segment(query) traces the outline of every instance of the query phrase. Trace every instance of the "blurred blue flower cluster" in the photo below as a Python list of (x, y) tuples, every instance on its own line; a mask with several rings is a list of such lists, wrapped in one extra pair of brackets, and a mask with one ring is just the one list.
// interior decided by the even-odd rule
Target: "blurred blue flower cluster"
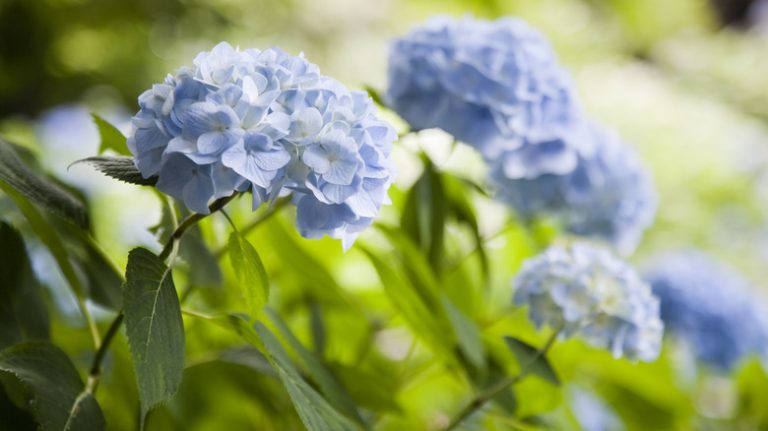
[(519, 137), (532, 129), (537, 130), (543, 123), (564, 122), (575, 115), (576, 107), (572, 105), (569, 78), (560, 67), (546, 39), (522, 20), (511, 18), (503, 18), (496, 21), (475, 20), (469, 17), (459, 20), (446, 17), (437, 17), (394, 42), (389, 59), (390, 86), (387, 93), (387, 102), (415, 129), (439, 127), (459, 139), (476, 147), (486, 156), (492, 156), (505, 147), (519, 143)]
[(634, 153), (616, 137), (585, 119), (579, 108), (567, 73), (559, 64), (549, 44), (539, 33), (520, 20), (508, 18), (492, 21), (465, 19), (436, 18), (394, 42), (390, 55), (388, 102), (414, 129), (438, 127), (476, 148), (492, 169), (490, 179), (500, 199), (511, 206), (522, 216), (554, 215), (573, 234), (603, 239), (625, 252), (631, 251), (655, 215), (656, 199), (650, 177)]
[(194, 67), (181, 69), (138, 97), (141, 110), (133, 117), (128, 143), (143, 177), (158, 176), (157, 188), (183, 202), (189, 209), (206, 215), (211, 200), (251, 190), (254, 209), (265, 202), (290, 193), (297, 208), (297, 227), (304, 237), (314, 238), (326, 235), (342, 239), (346, 247), (350, 246), (359, 231), (370, 225), (381, 205), (388, 202), (387, 191), (394, 178), (394, 166), (389, 153), (396, 135), (392, 127), (376, 117), (375, 108), (366, 93), (350, 91), (337, 81), (320, 73), (318, 67), (299, 56), (291, 56), (277, 49), (241, 51), (224, 42), (209, 52), (200, 53), (194, 60)]
[(545, 151), (535, 150), (530, 156), (521, 151), (511, 151), (510, 157), (502, 157), (492, 164), (490, 177), (497, 189), (497, 198), (512, 206), (523, 217), (532, 217), (542, 213), (551, 214), (559, 218), (569, 232), (576, 235), (602, 238), (613, 244), (621, 252), (628, 253), (635, 249), (642, 236), (643, 231), (652, 224), (657, 206), (657, 198), (651, 178), (632, 149), (624, 145), (615, 134), (594, 124), (590, 124), (571, 134), (591, 144), (589, 151), (580, 153), (573, 169), (566, 173), (557, 173), (540, 170), (532, 177), (518, 176), (522, 166), (538, 166), (542, 163), (554, 162), (556, 158), (548, 155)]
[(602, 247), (585, 243), (575, 243), (568, 246), (552, 246), (539, 255), (525, 261), (521, 270), (513, 282), (515, 289), (513, 301), (516, 305), (529, 305), (529, 316), (538, 328), (546, 324), (554, 328), (562, 328), (562, 333), (566, 338), (578, 333), (590, 344), (610, 350), (615, 357), (625, 357), (647, 361), (655, 359), (659, 354), (664, 326), (659, 317), (659, 301), (651, 292), (650, 286), (642, 281), (634, 269)]
[(661, 302), (661, 315), (669, 332), (691, 349), (697, 359), (722, 371), (728, 371), (746, 356), (751, 354), (766, 355), (768, 351), (768, 327), (766, 323), (766, 310), (751, 291), (748, 284), (738, 273), (707, 255), (693, 251), (682, 251), (660, 255), (654, 259), (645, 276)]

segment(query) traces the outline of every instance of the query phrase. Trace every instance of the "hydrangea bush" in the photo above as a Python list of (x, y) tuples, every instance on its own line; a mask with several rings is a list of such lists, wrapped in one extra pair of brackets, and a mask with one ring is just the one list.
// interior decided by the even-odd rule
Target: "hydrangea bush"
[(729, 371), (740, 361), (751, 355), (761, 356), (764, 360), (768, 352), (768, 322), (764, 305), (755, 295), (746, 280), (734, 270), (703, 253), (689, 250), (663, 254), (655, 257), (646, 272), (645, 277), (661, 300), (661, 315), (670, 334), (693, 350), (696, 359), (721, 371)]
[(184, 67), (139, 96), (140, 111), (133, 117), (128, 143), (139, 170), (145, 178), (158, 176), (157, 188), (183, 202), (192, 211), (207, 215), (210, 201), (238, 192), (251, 191), (254, 210), (263, 203), (290, 194), (297, 209), (297, 226), (304, 237), (316, 238), (326, 235), (342, 239), (348, 248), (359, 232), (370, 224), (383, 204), (388, 202), (387, 192), (395, 173), (390, 153), (395, 134), (392, 126), (376, 117), (376, 110), (367, 93), (350, 91), (336, 80), (321, 74), (317, 66), (300, 56), (291, 56), (276, 48), (264, 50), (249, 49), (241, 51), (224, 42), (207, 52), (199, 53), (192, 68)]
[(652, 293), (650, 288), (630, 266), (602, 248), (585, 243), (576, 243), (566, 247), (552, 246), (540, 255), (526, 261), (513, 283), (515, 305), (528, 305), (530, 319), (539, 327), (546, 325), (561, 331), (565, 337), (580, 335), (589, 343), (610, 350), (614, 356), (649, 361), (657, 357), (660, 351), (663, 325), (659, 317), (659, 301)]
[[(761, 309), (739, 278), (701, 255), (663, 255), (642, 280), (628, 260), (653, 220), (658, 202), (650, 174), (632, 148), (581, 110), (569, 78), (544, 36), (518, 18), (484, 19), (438, 17), (393, 41), (389, 57), (389, 87), (384, 95), (350, 90), (304, 58), (275, 49), (238, 49), (223, 41), (142, 94), (127, 137), (99, 116), (93, 116), (101, 138), (100, 155), (84, 159), (109, 176), (159, 193), (145, 193), (157, 207), (145, 212), (141, 198), (110, 209), (124, 217), (137, 217), (147, 240), (130, 238), (130, 252), (110, 255), (128, 244), (102, 244), (105, 219), (93, 221), (87, 198), (38, 171), (33, 152), (0, 140), (0, 428), (53, 430), (152, 429), (307, 429), (311, 431), (500, 429), (538, 427), (557, 429), (689, 429), (723, 419), (681, 387), (662, 345), (664, 329), (694, 347), (698, 358), (726, 371), (748, 354), (765, 352), (768, 335)], [(487, 183), (479, 184), (433, 162), (426, 153), (405, 145), (397, 149), (395, 129), (379, 116), (373, 100), (401, 116), (413, 131), (438, 127), (475, 149), (487, 165)], [(747, 425), (762, 424), (765, 372), (754, 363), (739, 380), (740, 408), (754, 408)], [(406, 190), (394, 190), (391, 211), (379, 217), (395, 177), (395, 160), (422, 161), (423, 171)], [(38, 281), (70, 288), (78, 309), (40, 291)], [(484, 212), (488, 196), (502, 202), (518, 216), (501, 218)], [(344, 248), (305, 240), (325, 236), (341, 239)], [(364, 229), (373, 226), (354, 252), (344, 254)], [(53, 263), (58, 268), (51, 277), (35, 276)], [(556, 219), (558, 227), (535, 223), (542, 216)]]

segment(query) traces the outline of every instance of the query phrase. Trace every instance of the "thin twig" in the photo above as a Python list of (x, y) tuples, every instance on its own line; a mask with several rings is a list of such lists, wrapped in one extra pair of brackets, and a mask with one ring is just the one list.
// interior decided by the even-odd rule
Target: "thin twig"
[(532, 365), (545, 355), (552, 346), (563, 327), (560, 327), (555, 330), (541, 349), (537, 350), (536, 354), (524, 364), (522, 364), (520, 372), (515, 376), (504, 378), (488, 389), (475, 397), (450, 423), (444, 430), (449, 431), (455, 429), (466, 419), (503, 391), (526, 377), (531, 370)]

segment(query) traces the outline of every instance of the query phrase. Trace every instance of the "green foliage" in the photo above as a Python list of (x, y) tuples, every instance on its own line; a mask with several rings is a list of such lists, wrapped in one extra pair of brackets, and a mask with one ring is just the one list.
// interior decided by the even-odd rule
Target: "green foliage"
[(0, 282), (0, 343), (0, 349), (24, 340), (43, 340), (49, 338), (49, 319), (46, 307), (41, 298), (41, 291), (37, 281), (34, 277), (22, 237), (15, 229), (6, 223), (0, 221)]
[(561, 385), (560, 379), (555, 371), (547, 359), (545, 354), (541, 353), (539, 349), (523, 341), (513, 337), (504, 337), (505, 342), (517, 359), (520, 367), (528, 373), (535, 375), (554, 385)]
[(291, 362), (286, 351), (275, 336), (261, 323), (257, 322), (255, 326), (256, 331), (263, 341), (267, 356), (281, 379), (303, 423), (309, 431), (324, 431), (330, 429), (342, 431), (354, 431), (360, 428), (338, 412), (302, 378)]
[(59, 431), (100, 430), (105, 428), (105, 422), (100, 408), (93, 396), (86, 389), (76, 369), (64, 352), (48, 342), (36, 341), (17, 344), (0, 351), (0, 371), (10, 374), (20, 382), (23, 388), (25, 404), (31, 411), (41, 430)]
[(55, 183), (35, 173), (18, 157), (11, 144), (0, 138), (0, 184), (5, 191), (12, 189), (22, 196), (45, 210), (60, 216), (83, 228), (87, 228), (89, 224), (88, 214), (84, 204), (76, 197)]
[(111, 124), (96, 114), (91, 114), (92, 118), (98, 129), (100, 137), (100, 144), (98, 152), (102, 153), (107, 150), (111, 150), (120, 155), (130, 156), (131, 154), (127, 146), (126, 137), (116, 128)]
[(262, 308), (267, 303), (269, 296), (269, 281), (266, 270), (255, 248), (238, 232), (234, 232), (230, 234), (228, 243), (229, 253), (229, 257), (234, 271), (238, 279), (238, 284), (242, 292), (249, 314), (253, 320), (259, 315)]
[(181, 381), (184, 362), (185, 343), (184, 330), (179, 303), (170, 269), (154, 254), (143, 248), (136, 248), (129, 253), (123, 301), (126, 329), (134, 363), (141, 404), (141, 418), (156, 405), (170, 399), (176, 392)]

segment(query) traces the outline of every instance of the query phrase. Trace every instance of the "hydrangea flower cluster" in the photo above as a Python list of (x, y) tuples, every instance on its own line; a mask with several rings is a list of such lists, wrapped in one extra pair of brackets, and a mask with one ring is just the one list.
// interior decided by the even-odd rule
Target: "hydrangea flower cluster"
[(201, 53), (195, 58), (193, 67), (184, 67), (139, 96), (140, 110), (133, 118), (128, 144), (138, 168), (144, 177), (158, 176), (157, 188), (184, 203), (191, 211), (206, 214), (211, 200), (251, 190), (254, 210), (263, 203), (291, 193), (297, 209), (297, 226), (303, 236), (313, 238), (329, 235), (343, 240), (347, 248), (359, 232), (370, 224), (383, 203), (388, 203), (387, 192), (395, 174), (390, 152), (396, 134), (390, 125), (376, 117), (375, 108), (367, 93), (350, 91), (337, 81), (320, 73), (318, 67), (300, 56), (291, 56), (278, 49), (240, 51), (222, 42), (210, 51)]
[(768, 351), (768, 329), (765, 318), (766, 311), (751, 291), (748, 284), (738, 273), (707, 255), (697, 251), (679, 251), (658, 256), (650, 266), (645, 277), (661, 301), (661, 316), (670, 333), (692, 350), (696, 358), (722, 371), (728, 371), (748, 354), (765, 355)]
[(659, 314), (659, 301), (651, 292), (650, 288), (629, 265), (614, 256), (604, 248), (585, 243), (576, 243), (569, 246), (552, 246), (541, 254), (524, 262), (523, 267), (513, 282), (516, 289), (513, 300), (516, 305), (529, 305), (529, 317), (539, 328), (545, 325), (562, 329), (562, 333), (566, 338), (578, 333), (590, 344), (610, 350), (614, 356), (647, 361), (655, 359), (660, 351), (663, 327)]
[(579, 108), (567, 74), (559, 64), (550, 46), (541, 35), (522, 21), (511, 18), (489, 21), (470, 19), (435, 18), (395, 42), (390, 53), (388, 103), (415, 129), (438, 127), (476, 148), (491, 167), (490, 183), (497, 191), (498, 198), (527, 218), (544, 214), (555, 215), (569, 232), (577, 235), (601, 238), (608, 241), (624, 252), (632, 250), (655, 215), (656, 199), (650, 178), (635, 154), (613, 135), (585, 119)]
[(520, 19), (504, 18), (494, 21), (477, 20), (467, 17), (460, 20), (444, 17), (436, 17), (393, 43), (389, 60), (389, 83), (386, 101), (415, 129), (440, 128), (476, 148), (487, 158), (492, 158), (503, 148), (518, 144), (521, 136), (545, 124), (569, 122), (579, 112), (573, 101), (568, 76), (559, 65), (547, 40)]
[[(550, 214), (559, 219), (566, 230), (575, 235), (599, 238), (612, 244), (620, 251), (626, 253), (633, 250), (641, 238), (644, 230), (653, 223), (658, 202), (651, 177), (634, 151), (623, 143), (615, 134), (594, 124), (574, 129), (564, 139), (581, 140), (589, 144), (572, 147), (579, 149), (572, 170), (551, 169), (553, 165), (562, 166), (562, 157), (552, 154), (542, 143), (529, 151), (533, 154), (525, 154), (526, 147), (505, 152), (491, 164), (490, 179), (497, 191), (497, 198), (511, 206), (522, 216), (527, 218), (542, 214)], [(553, 141), (552, 146), (569, 144)]]

